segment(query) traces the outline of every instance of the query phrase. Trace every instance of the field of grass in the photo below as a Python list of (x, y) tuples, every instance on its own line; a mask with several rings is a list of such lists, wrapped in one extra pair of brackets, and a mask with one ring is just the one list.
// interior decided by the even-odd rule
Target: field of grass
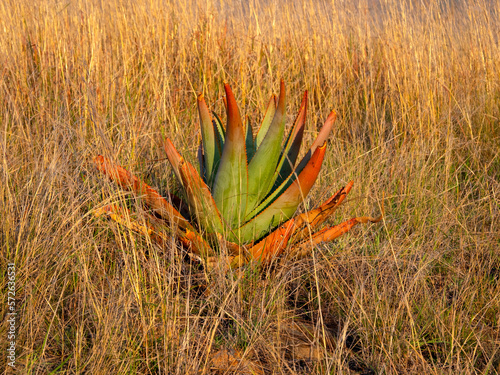
[[(0, 308), (0, 365), (6, 373), (171, 374), (310, 374), (500, 374), (500, 2), (483, 0), (459, 1), (340, 1), (241, 1), (97, 0), (53, 1), (2, 0), (0, 4)], [(223, 115), (223, 82), (230, 83), (241, 109), (257, 128), (270, 95), (278, 91), (280, 78), (287, 83), (287, 115), (292, 122), (304, 90), (309, 90), (309, 111), (304, 142), (309, 145), (331, 109), (339, 112), (320, 176), (305, 205), (313, 206), (351, 179), (355, 181), (354, 189), (331, 223), (362, 215), (377, 215), (384, 201), (385, 221), (358, 227), (333, 243), (312, 248), (310, 257), (259, 270), (249, 267), (241, 273), (210, 272), (189, 261), (174, 242), (163, 248), (113, 222), (93, 215), (94, 210), (110, 202), (131, 198), (94, 169), (91, 158), (103, 153), (162, 191), (179, 191), (160, 141), (168, 135), (185, 157), (194, 160), (199, 139), (196, 93), (203, 92), (211, 108)], [(8, 265), (15, 263), (16, 369), (8, 365)]]

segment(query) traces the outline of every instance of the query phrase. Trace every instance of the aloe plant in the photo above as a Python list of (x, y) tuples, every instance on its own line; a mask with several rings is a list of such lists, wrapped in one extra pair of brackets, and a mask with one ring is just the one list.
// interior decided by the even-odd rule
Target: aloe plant
[[(230, 252), (233, 266), (240, 265), (252, 259), (268, 261), (288, 248), (289, 254), (304, 255), (316, 244), (334, 239), (345, 233), (358, 223), (375, 222), (382, 218), (357, 217), (335, 226), (328, 226), (318, 229), (343, 201), (353, 186), (352, 181), (317, 208), (293, 217), (297, 208), (310, 191), (320, 171), (327, 147), (326, 142), (336, 118), (334, 110), (330, 113), (314, 142), (300, 162), (296, 163), (303, 137), (307, 106), (307, 90), (303, 97), (298, 114), (291, 128), (285, 136), (285, 87), (282, 80), (278, 99), (273, 95), (270, 100), (258, 131), (254, 138), (250, 124), (243, 122), (230, 85), (225, 85), (226, 96), (227, 124), (225, 128), (217, 115), (212, 115), (202, 94), (197, 99), (202, 139), (198, 152), (199, 170), (185, 160), (167, 137), (163, 145), (168, 159), (178, 180), (183, 188), (188, 210), (183, 215), (178, 208), (184, 204), (177, 198), (166, 200), (155, 190), (124, 169), (102, 156), (97, 156), (94, 160), (98, 169), (124, 188), (133, 191), (169, 225), (175, 235), (191, 252), (205, 257), (214, 256), (217, 249), (224, 245)], [(146, 234), (153, 234), (158, 241), (164, 241), (156, 224), (148, 224), (146, 228), (123, 218), (124, 212), (114, 206), (107, 206), (99, 211), (136, 231)], [(150, 222), (158, 222), (152, 216)]]

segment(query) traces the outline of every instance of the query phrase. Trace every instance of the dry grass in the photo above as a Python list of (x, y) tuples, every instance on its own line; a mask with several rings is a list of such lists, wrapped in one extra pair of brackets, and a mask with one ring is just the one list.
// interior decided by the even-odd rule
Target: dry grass
[[(500, 374), (500, 3), (496, 1), (361, 1), (257, 2), (174, 2), (154, 0), (77, 0), (73, 2), (6, 0), (0, 2), (0, 266), (3, 283), (8, 261), (17, 265), (17, 372), (22, 373), (142, 373), (175, 374), (198, 373), (341, 373)], [(169, 134), (186, 157), (194, 158), (199, 135), (194, 95), (203, 90), (210, 105), (222, 114), (223, 81), (230, 82), (244, 113), (258, 121), (272, 91), (277, 92), (280, 77), (287, 81), (289, 114), (292, 118), (305, 88), (310, 92), (307, 144), (332, 108), (340, 113), (322, 173), (310, 199), (312, 204), (350, 179), (357, 181), (351, 198), (334, 220), (365, 214), (376, 214), (385, 193), (385, 223), (360, 227), (333, 244), (315, 248), (312, 258), (264, 271), (263, 278), (248, 268), (244, 275), (209, 273), (186, 261), (174, 244), (163, 249), (111, 222), (93, 218), (91, 210), (121, 198), (122, 193), (92, 168), (91, 157), (104, 153), (163, 191), (177, 188), (158, 140)], [(5, 336), (2, 332), (0, 364), (5, 365)], [(226, 368), (218, 363), (223, 356), (231, 357)], [(3, 318), (8, 304), (0, 303)]]

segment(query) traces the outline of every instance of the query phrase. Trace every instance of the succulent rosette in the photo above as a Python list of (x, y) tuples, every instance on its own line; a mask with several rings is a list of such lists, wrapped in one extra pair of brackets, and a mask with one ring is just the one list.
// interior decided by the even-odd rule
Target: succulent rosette
[[(307, 91), (303, 97), (299, 111), (290, 129), (286, 133), (285, 88), (282, 80), (278, 99), (272, 95), (260, 126), (255, 136), (249, 123), (243, 122), (233, 93), (229, 85), (225, 84), (227, 123), (225, 127), (217, 115), (211, 113), (202, 94), (197, 99), (202, 139), (198, 152), (199, 170), (182, 157), (168, 137), (163, 145), (172, 168), (184, 192), (184, 203), (177, 198), (165, 199), (155, 190), (121, 167), (113, 164), (109, 159), (99, 155), (94, 160), (98, 169), (124, 188), (134, 192), (168, 224), (177, 238), (195, 254), (214, 257), (217, 249), (224, 245), (231, 253), (232, 265), (240, 265), (250, 260), (268, 261), (288, 249), (289, 255), (305, 255), (315, 244), (333, 240), (349, 230), (358, 223), (375, 222), (382, 218), (358, 217), (334, 226), (321, 226), (324, 222), (340, 205), (352, 187), (352, 181), (338, 191), (317, 208), (293, 217), (299, 205), (307, 196), (319, 174), (327, 147), (326, 142), (336, 118), (334, 110), (330, 113), (315, 140), (301, 160), (297, 163), (304, 132), (307, 107)], [(106, 213), (115, 220), (137, 231), (152, 235), (159, 240), (163, 238), (155, 225), (149, 224), (145, 227), (121, 218), (124, 212), (114, 206), (107, 206), (98, 211)], [(181, 206), (187, 206), (188, 210), (183, 216)], [(159, 221), (153, 217), (151, 222)]]

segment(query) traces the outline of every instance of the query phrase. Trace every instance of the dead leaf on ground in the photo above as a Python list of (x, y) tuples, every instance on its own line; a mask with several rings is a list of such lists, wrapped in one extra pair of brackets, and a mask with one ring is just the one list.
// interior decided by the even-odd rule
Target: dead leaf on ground
[(243, 358), (240, 352), (235, 350), (222, 349), (210, 355), (211, 359), (211, 369), (219, 371), (226, 373), (230, 371), (243, 375), (263, 375), (264, 373), (258, 364), (248, 359)]

